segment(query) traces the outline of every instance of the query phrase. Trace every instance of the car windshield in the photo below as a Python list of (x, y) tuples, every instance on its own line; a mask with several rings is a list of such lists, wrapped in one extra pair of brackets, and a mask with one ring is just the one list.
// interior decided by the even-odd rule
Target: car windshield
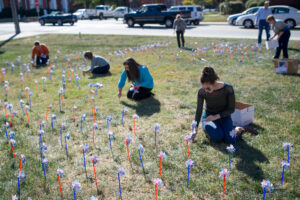
[(172, 11), (176, 11), (178, 9), (175, 7), (172, 8), (172, 7), (168, 10)]

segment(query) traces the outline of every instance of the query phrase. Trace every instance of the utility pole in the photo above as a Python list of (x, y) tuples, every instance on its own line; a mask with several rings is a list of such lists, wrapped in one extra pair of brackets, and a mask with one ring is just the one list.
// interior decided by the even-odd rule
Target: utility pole
[(17, 12), (15, 0), (10, 0), (10, 2), (12, 13), (13, 21), (15, 25), (15, 33), (18, 34), (21, 32), (20, 29), (18, 17)]

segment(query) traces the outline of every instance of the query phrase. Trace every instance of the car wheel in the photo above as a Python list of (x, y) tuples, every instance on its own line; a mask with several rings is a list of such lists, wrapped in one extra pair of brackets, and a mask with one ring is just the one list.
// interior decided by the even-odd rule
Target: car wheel
[(173, 21), (169, 18), (168, 17), (165, 21), (165, 25), (167, 28), (171, 28), (173, 24)]
[(292, 19), (287, 19), (285, 22), (287, 26), (291, 29), (293, 29), (295, 26), (295, 21)]
[(236, 25), (236, 19), (233, 19), (232, 21), (232, 25)]
[(62, 20), (59, 19), (57, 22), (58, 25), (61, 26), (63, 25)]
[(128, 27), (134, 27), (134, 20), (131, 18), (127, 20)]
[(41, 19), (40, 21), (39, 19), (39, 23), (43, 26), (45, 25), (45, 21)]
[(103, 13), (100, 13), (99, 16), (99, 20), (102, 20), (103, 18)]
[(74, 24), (74, 22), (71, 22), (70, 25), (73, 26)]
[(194, 25), (199, 25), (199, 20), (196, 20), (192, 23), (194, 23)]
[(139, 23), (140, 27), (143, 27), (145, 25), (141, 23), (140, 25)]
[(253, 27), (253, 23), (252, 20), (246, 19), (248, 20), (245, 20), (243, 25), (244, 25), (245, 28), (252, 28)]

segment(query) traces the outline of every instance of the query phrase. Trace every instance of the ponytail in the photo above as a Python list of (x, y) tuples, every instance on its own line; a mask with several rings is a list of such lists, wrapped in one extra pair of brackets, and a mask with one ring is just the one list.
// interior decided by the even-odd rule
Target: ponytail
[(215, 81), (219, 80), (219, 77), (218, 76), (212, 67), (205, 67), (202, 72), (202, 77), (201, 75), (200, 81), (202, 84), (207, 83), (214, 84), (215, 82)]

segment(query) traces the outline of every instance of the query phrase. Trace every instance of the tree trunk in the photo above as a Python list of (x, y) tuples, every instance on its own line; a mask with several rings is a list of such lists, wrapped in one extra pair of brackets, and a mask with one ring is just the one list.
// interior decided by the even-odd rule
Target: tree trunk
[(18, 19), (16, 7), (15, 0), (10, 0), (11, 7), (12, 13), (13, 21), (15, 25), (15, 30), (16, 34), (18, 34), (22, 31), (20, 31), (19, 21)]

